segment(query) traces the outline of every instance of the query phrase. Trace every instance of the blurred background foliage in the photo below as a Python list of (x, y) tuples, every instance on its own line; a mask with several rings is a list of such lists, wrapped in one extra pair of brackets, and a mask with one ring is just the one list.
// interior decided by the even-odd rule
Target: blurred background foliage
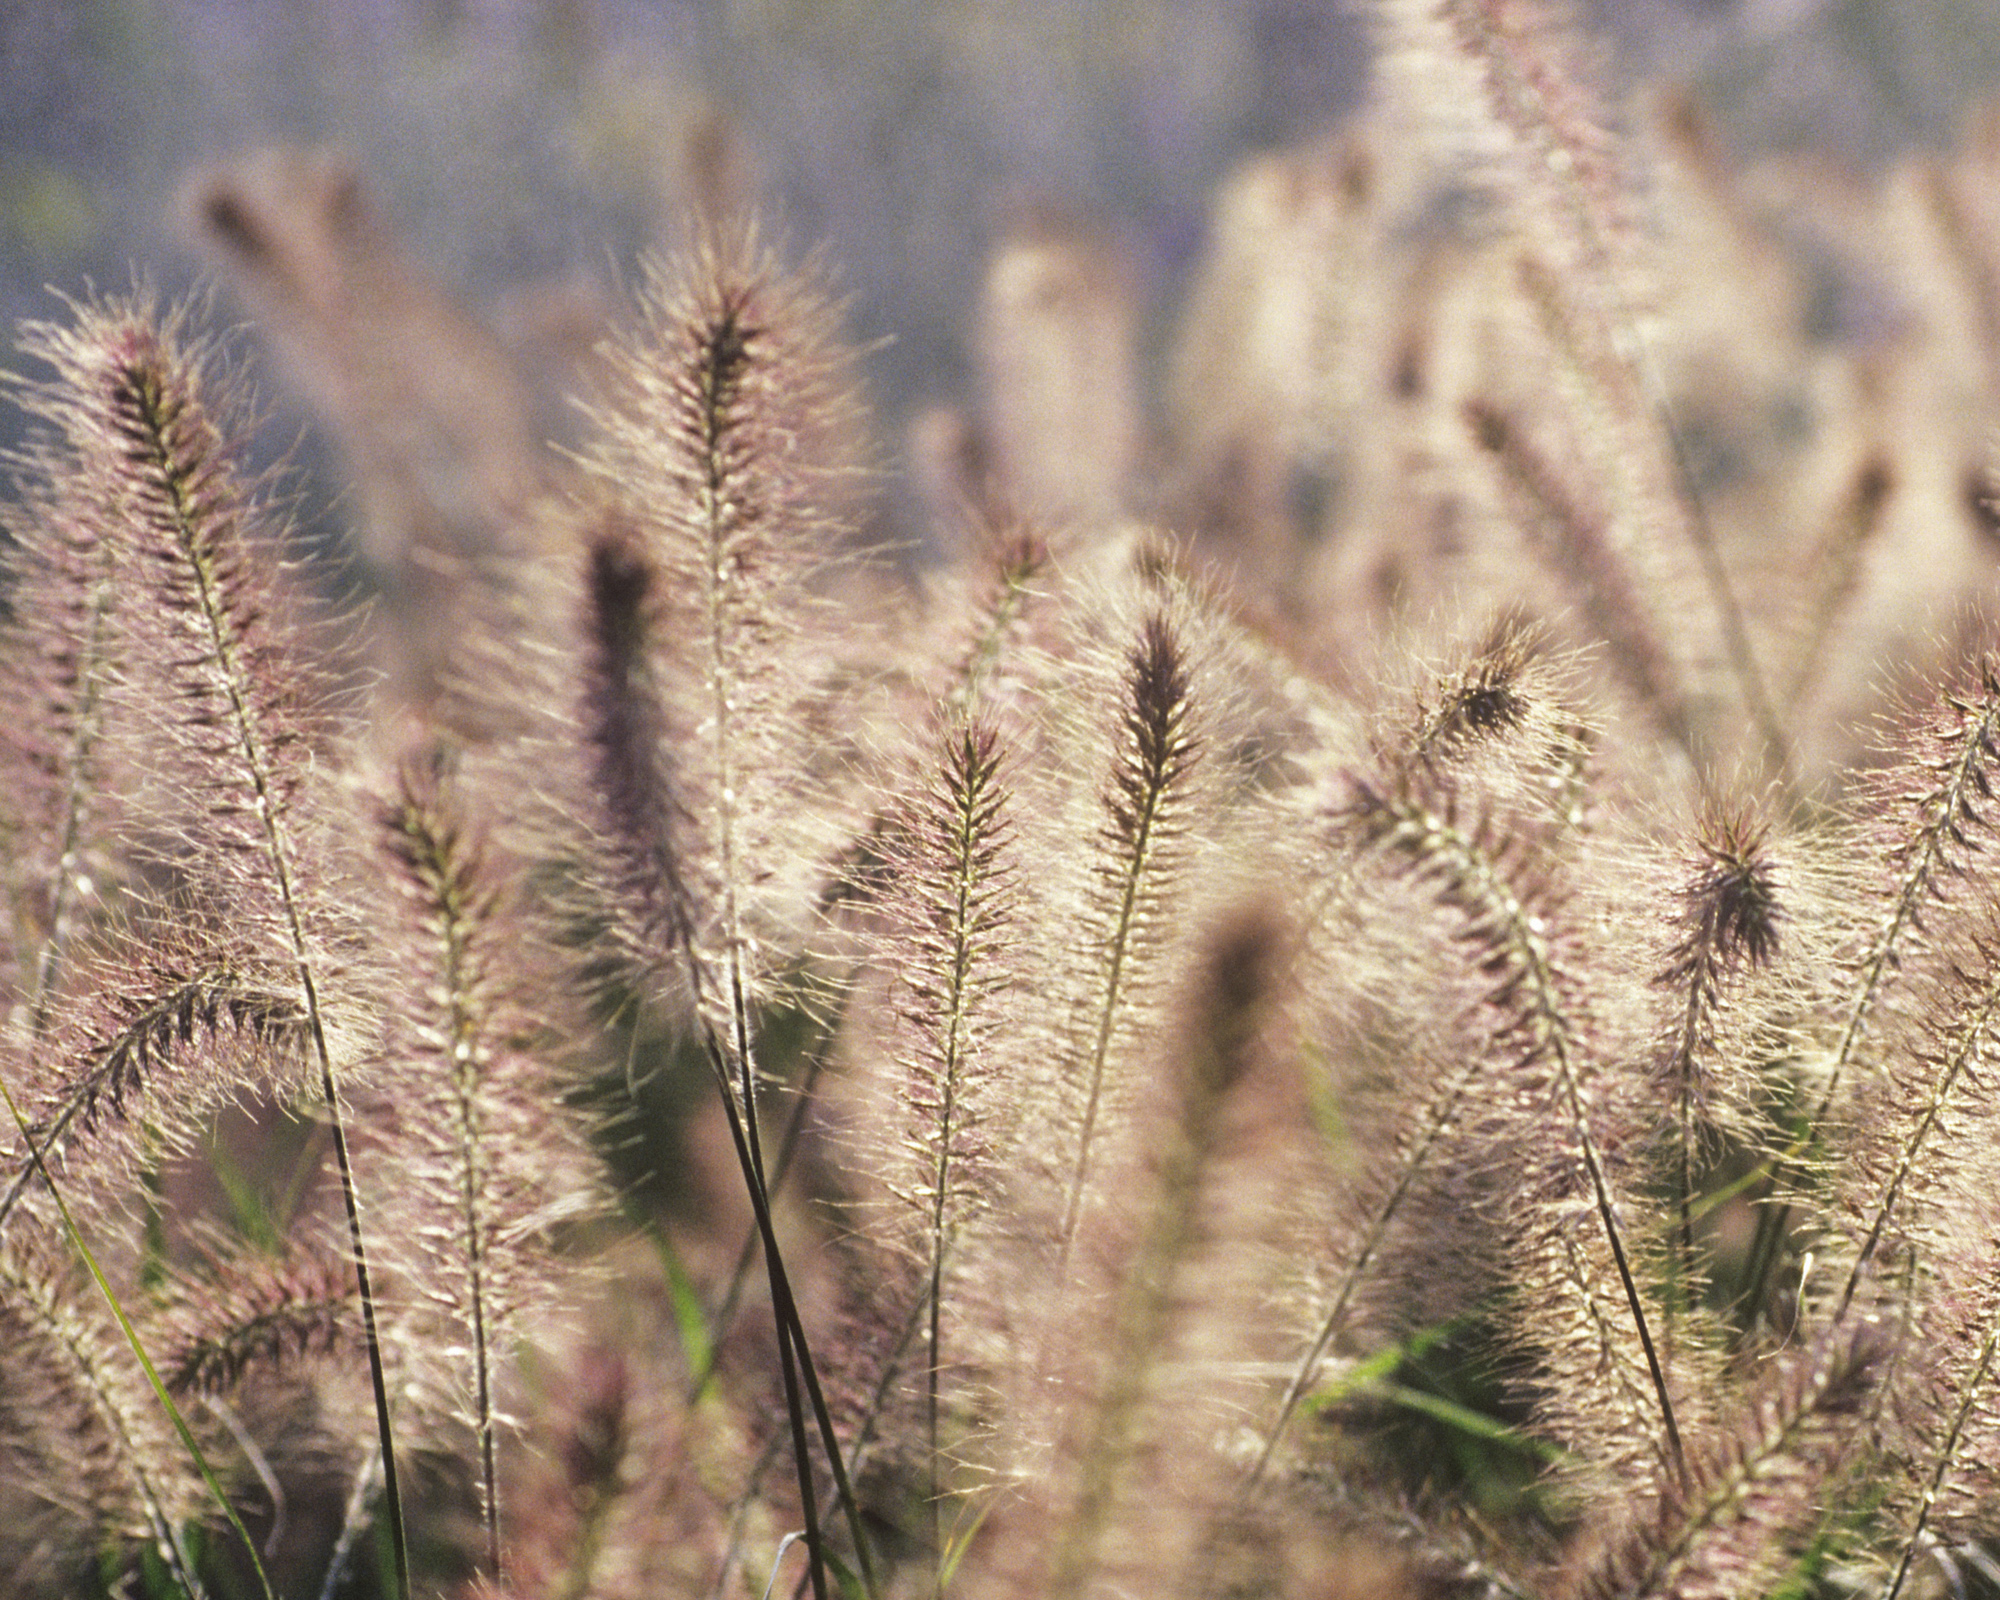
[[(1082, 218), (1116, 242), (1155, 321), (1137, 332), (1142, 363), (1155, 364), (1163, 326), (1201, 252), (1214, 187), (1248, 152), (1309, 136), (1351, 109), (1366, 75), (1367, 28), (1336, 0), (539, 0), (0, 0), (0, 327), (51, 312), (47, 288), (122, 287), (138, 269), (170, 296), (200, 281), (202, 267), (183, 197), (189, 172), (274, 145), (335, 147), (363, 178), (390, 231), (477, 313), (500, 324), (536, 286), (621, 275), (685, 206), (695, 171), (751, 195), (793, 243), (823, 242), (844, 291), (888, 440), (923, 406), (962, 398), (975, 379), (973, 308), (994, 242), (1030, 217)], [(1610, 75), (1688, 85), (1740, 152), (1822, 145), (1847, 165), (1879, 165), (1913, 142), (1943, 143), (2000, 79), (2000, 16), (1979, 0), (1595, 0)], [(278, 415), (272, 433), (311, 477), (322, 453), (305, 410)]]

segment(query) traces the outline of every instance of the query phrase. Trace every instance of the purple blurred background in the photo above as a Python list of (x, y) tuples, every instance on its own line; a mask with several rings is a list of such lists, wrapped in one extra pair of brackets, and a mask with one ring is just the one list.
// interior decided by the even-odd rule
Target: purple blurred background
[[(0, 323), (51, 311), (45, 288), (124, 287), (138, 266), (168, 293), (198, 281), (200, 264), (172, 200), (189, 169), (271, 143), (335, 143), (350, 152), (391, 224), (445, 283), (475, 308), (517, 285), (583, 272), (609, 278), (659, 231), (665, 153), (689, 126), (719, 115), (740, 139), (755, 188), (791, 242), (825, 242), (870, 355), (871, 398), (890, 418), (966, 389), (968, 311), (994, 229), (1030, 205), (1086, 216), (1124, 243), (1152, 303), (1168, 305), (1201, 237), (1210, 190), (1242, 154), (1331, 124), (1361, 91), (1368, 37), (1354, 7), (1300, 0), (1102, 0), (734, 0), (646, 5), (634, 0), (0, 0)], [(1820, 140), (1858, 163), (1880, 162), (1904, 142), (1944, 140), (1963, 111), (2000, 81), (2000, 23), (1981, 1), (1598, 0), (1613, 71), (1690, 83), (1745, 149)]]

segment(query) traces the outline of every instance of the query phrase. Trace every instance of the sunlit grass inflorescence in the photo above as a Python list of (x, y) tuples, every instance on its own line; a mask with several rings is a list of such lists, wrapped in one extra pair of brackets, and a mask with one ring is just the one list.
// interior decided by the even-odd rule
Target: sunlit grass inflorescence
[[(913, 469), (937, 535), (918, 560), (878, 552), (870, 449), (822, 273), (719, 217), (651, 260), (589, 366), (566, 449), (438, 435), (436, 471), (386, 482), (397, 406), (325, 377), (391, 591), (372, 619), (331, 624), (308, 597), (221, 353), (146, 293), (80, 300), (24, 334), (14, 394), (33, 431), (10, 465), (0, 1066), (0, 1569), (20, 1594), (967, 1595), (1898, 1596), (1971, 1581), (2000, 1542), (2000, 1254), (1990, 1084), (2000, 1013), (1993, 568), (1941, 436), (1887, 413), (1939, 369), (1935, 348), (1810, 335), (1800, 266), (1678, 114), (1617, 118), (1589, 83), (1574, 22), (1530, 0), (1384, 0), (1374, 101), (1335, 142), (1260, 158), (1229, 189), (1170, 358), (1174, 397), (1151, 424), (1129, 371), (1134, 291), (1076, 228), (1000, 241), (988, 297), (983, 408), (912, 434)], [(257, 215), (257, 300), (299, 350), (379, 337), (277, 280), (346, 271), (332, 227), (278, 249)], [(1734, 404), (1754, 379), (1812, 416), (1783, 438)], [(440, 323), (433, 350), (463, 377), (489, 359)]]

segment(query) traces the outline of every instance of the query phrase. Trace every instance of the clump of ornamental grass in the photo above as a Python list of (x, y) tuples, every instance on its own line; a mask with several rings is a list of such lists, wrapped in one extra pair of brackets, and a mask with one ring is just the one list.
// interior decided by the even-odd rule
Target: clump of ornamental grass
[[(1989, 1064), (2000, 1014), (1993, 838), (2000, 674), (1978, 607), (1992, 576), (1955, 545), (1968, 467), (1941, 433), (1889, 415), (1952, 343), (1815, 348), (1812, 437), (1750, 430), (1729, 394), (1795, 399), (1809, 334), (1779, 320), (1791, 261), (1684, 118), (1655, 124), (1594, 92), (1580, 30), (1552, 4), (1383, 4), (1374, 103), (1336, 143), (1267, 155), (1230, 186), (1171, 360), (1176, 400), (1157, 421), (1134, 398), (1135, 282), (1079, 228), (1045, 225), (1001, 246), (987, 294), (979, 409), (930, 418), (914, 441), (942, 526), (927, 571), (873, 554), (863, 425), (822, 274), (721, 221), (649, 264), (596, 357), (564, 452), (526, 445), (507, 391), (453, 413), (449, 460), (489, 465), (455, 515), (399, 438), (394, 327), (466, 376), (496, 358), (369, 221), (348, 175), (292, 157), (206, 188), (201, 215), (346, 441), (389, 560), (377, 617), (333, 625), (309, 598), (220, 351), (144, 293), (79, 301), (25, 333), (13, 393), (32, 429), (9, 465), (0, 1150), (0, 1566), (22, 1594), (941, 1595), (1919, 1595), (1975, 1582), (2000, 1534), (2000, 1327)], [(1923, 633), (1898, 575), (1954, 573), (1955, 634)], [(391, 312), (341, 314), (369, 285), (398, 287)], [(1960, 259), (1980, 238), (1934, 181)], [(1892, 697), (1847, 658), (1901, 663)]]

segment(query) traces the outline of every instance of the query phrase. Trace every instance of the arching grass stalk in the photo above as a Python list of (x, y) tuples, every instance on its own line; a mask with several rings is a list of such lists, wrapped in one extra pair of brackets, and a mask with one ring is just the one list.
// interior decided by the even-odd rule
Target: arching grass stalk
[(1989, 1328), (1972, 1371), (1964, 1382), (1948, 1429), (1921, 1491), (1917, 1514), (1901, 1547), (1892, 1577), (1884, 1592), (1884, 1600), (1896, 1600), (1903, 1590), (1912, 1561), (1923, 1542), (1930, 1515), (1956, 1461), (1961, 1439), (2000, 1347), (2000, 1324)]
[[(1642, 1296), (1630, 1262), (1599, 1144), (1579, 1078), (1578, 1040), (1558, 987), (1545, 919), (1531, 912), (1500, 862), (1477, 837), (1412, 794), (1381, 792), (1359, 785), (1354, 812), (1365, 837), (1403, 857), (1417, 875), (1429, 882), (1438, 901), (1461, 915), (1481, 971), (1493, 981), (1490, 1000), (1524, 1065), (1539, 1063), (1551, 1071), (1558, 1104), (1611, 1255), (1659, 1409), (1671, 1463), (1678, 1478), (1687, 1479), (1687, 1457)], [(1587, 1278), (1573, 1237), (1562, 1241), (1579, 1291), (1588, 1296)]]

